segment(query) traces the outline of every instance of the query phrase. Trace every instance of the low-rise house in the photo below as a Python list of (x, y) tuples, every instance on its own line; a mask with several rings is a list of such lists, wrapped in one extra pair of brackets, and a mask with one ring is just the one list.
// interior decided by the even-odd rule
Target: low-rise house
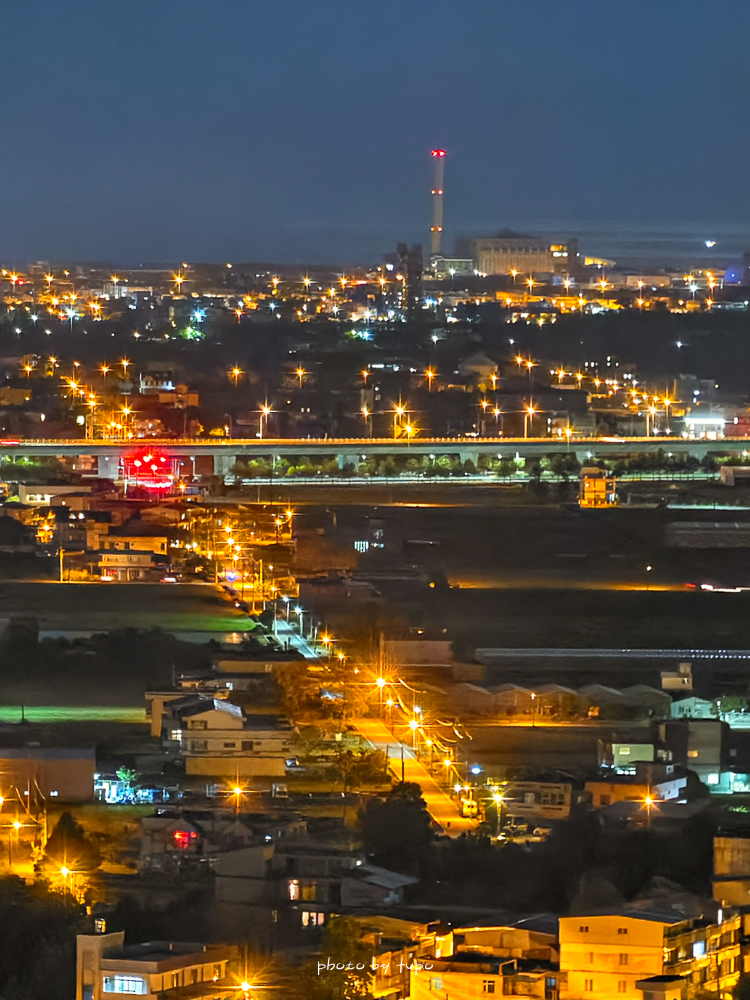
[(638, 802), (647, 810), (652, 803), (684, 799), (687, 791), (687, 776), (682, 772), (676, 770), (673, 765), (644, 763), (640, 762), (635, 764), (634, 774), (615, 774), (586, 782), (585, 791), (590, 798), (594, 808), (605, 808), (619, 802)]
[(246, 716), (242, 709), (228, 701), (215, 698), (207, 699), (199, 694), (162, 703), (162, 731), (164, 740), (178, 746), (180, 755), (185, 758), (186, 774), (225, 777), (237, 779), (248, 776), (283, 777), (286, 773), (286, 761), (290, 759), (294, 729), (287, 721), (271, 715), (258, 715)]
[(524, 781), (512, 781), (503, 789), (504, 808), (507, 814), (533, 820), (561, 820), (569, 817), (572, 799), (572, 785), (567, 783)]
[(453, 952), (479, 953), (505, 959), (516, 958), (555, 963), (559, 962), (559, 938), (558, 917), (552, 914), (537, 914), (502, 922), (489, 918), (470, 925), (453, 928)]
[(102, 1000), (112, 994), (133, 994), (152, 1000), (174, 997), (189, 997), (193, 1000), (210, 1000), (237, 995), (237, 978), (231, 975), (231, 963), (236, 953), (230, 947), (163, 941), (154, 941), (125, 946), (123, 931), (77, 936), (76, 1000)]
[(452, 1000), (474, 1000), (487, 996), (523, 997), (538, 1000), (558, 1000), (564, 976), (554, 964), (514, 959), (509, 960), (497, 959), (490, 955), (457, 954), (448, 959), (432, 959), (427, 957), (415, 960), (410, 971), (410, 1000), (434, 1000), (435, 996), (448, 997)]

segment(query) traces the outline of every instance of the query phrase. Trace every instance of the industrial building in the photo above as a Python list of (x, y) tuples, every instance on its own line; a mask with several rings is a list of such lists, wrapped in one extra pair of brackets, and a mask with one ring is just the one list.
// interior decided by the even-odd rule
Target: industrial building
[(473, 259), (475, 270), (486, 275), (535, 275), (562, 273), (567, 274), (576, 270), (578, 266), (578, 241), (573, 239), (553, 243), (542, 238), (525, 235), (509, 231), (503, 231), (494, 237), (464, 238), (457, 240), (456, 257)]

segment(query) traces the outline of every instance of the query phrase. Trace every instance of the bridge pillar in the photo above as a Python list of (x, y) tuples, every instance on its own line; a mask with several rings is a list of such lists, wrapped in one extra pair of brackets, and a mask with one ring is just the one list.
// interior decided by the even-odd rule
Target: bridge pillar
[(230, 474), (233, 467), (236, 463), (236, 456), (222, 453), (213, 455), (213, 467), (214, 475), (219, 477), (223, 480)]
[(479, 452), (474, 450), (459, 450), (459, 460), (463, 463), (470, 461), (474, 464), (475, 467), (478, 467), (479, 457)]
[(341, 453), (337, 457), (338, 469), (343, 470), (346, 465), (352, 465), (356, 471), (360, 461), (360, 454), (351, 454)]
[(99, 455), (97, 459), (97, 474), (98, 478), (113, 480), (117, 480), (120, 475), (120, 460), (118, 455), (111, 455), (103, 456)]

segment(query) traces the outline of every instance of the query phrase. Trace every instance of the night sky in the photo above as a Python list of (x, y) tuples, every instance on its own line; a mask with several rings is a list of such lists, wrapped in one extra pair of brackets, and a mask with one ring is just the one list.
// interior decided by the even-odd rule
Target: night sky
[(428, 241), (431, 146), (446, 147), (446, 234), (491, 233), (504, 225), (618, 219), (639, 223), (709, 221), (750, 227), (750, 131), (746, 122), (750, 98), (750, 3), (743, 0), (439, 0), (141, 0), (6, 0), (0, 7), (2, 123), (0, 257), (3, 261), (97, 259), (125, 263), (192, 260), (368, 262), (400, 239)]

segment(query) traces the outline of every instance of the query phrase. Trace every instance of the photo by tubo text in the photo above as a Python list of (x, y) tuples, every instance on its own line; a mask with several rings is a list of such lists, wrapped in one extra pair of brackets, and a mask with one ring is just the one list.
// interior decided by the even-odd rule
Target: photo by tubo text
[(380, 964), (374, 955), (370, 964), (366, 965), (362, 962), (356, 963), (351, 961), (347, 963), (340, 962), (336, 963), (330, 957), (325, 961), (318, 961), (318, 976), (325, 972), (342, 971), (362, 971), (367, 967), (373, 972), (380, 972), (386, 975), (391, 974), (390, 970), (393, 963), (393, 973), (415, 970), (430, 970), (434, 967), (432, 963), (421, 963), (415, 960), (411, 964), (400, 959), (398, 965), (389, 961)]

